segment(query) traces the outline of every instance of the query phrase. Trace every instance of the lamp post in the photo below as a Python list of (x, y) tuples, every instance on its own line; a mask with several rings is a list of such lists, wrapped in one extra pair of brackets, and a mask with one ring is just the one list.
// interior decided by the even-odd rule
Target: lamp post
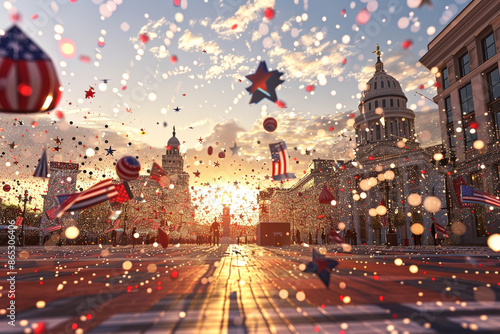
[(390, 214), (391, 204), (389, 200), (389, 194), (395, 175), (394, 171), (388, 170), (384, 172), (382, 179), (381, 184), (384, 183), (385, 195), (387, 209), (387, 213), (388, 231), (386, 234), (386, 240), (387, 244), (391, 245), (395, 245), (397, 242), (397, 236), (395, 239), (392, 229), (391, 219)]
[(24, 246), (25, 244), (25, 233), (24, 229), (25, 223), (25, 215), (27, 202), (31, 202), (32, 198), (32, 196), (29, 196), (28, 192), (29, 191), (25, 190), (24, 195), (24, 197), (21, 195), (18, 196), (19, 204), (22, 200), (24, 203), (24, 205), (22, 215), (22, 225), (21, 230), (22, 238), (22, 242), (21, 246)]

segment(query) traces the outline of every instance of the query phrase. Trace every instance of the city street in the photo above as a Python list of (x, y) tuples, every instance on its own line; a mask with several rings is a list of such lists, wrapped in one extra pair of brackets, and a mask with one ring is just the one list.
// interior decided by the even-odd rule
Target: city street
[[(326, 288), (314, 273), (302, 273), (300, 265), (311, 261), (312, 248), (301, 246), (269, 248), (252, 245), (225, 245), (218, 247), (187, 245), (170, 246), (165, 250), (150, 245), (115, 248), (104, 246), (29, 247), (18, 249), (16, 284), (16, 327), (9, 326), (4, 318), (0, 324), (0, 333), (282, 333), (497, 333), (500, 326), (500, 263), (497, 255), (486, 248), (380, 248), (363, 246), (345, 254), (339, 246), (328, 246), (326, 256), (340, 262), (331, 274), (330, 289)], [(8, 275), (5, 258), (2, 258), (0, 311), (5, 314), (7, 305)], [(418, 272), (410, 273), (410, 265), (417, 265)], [(315, 246), (322, 253), (321, 246)]]

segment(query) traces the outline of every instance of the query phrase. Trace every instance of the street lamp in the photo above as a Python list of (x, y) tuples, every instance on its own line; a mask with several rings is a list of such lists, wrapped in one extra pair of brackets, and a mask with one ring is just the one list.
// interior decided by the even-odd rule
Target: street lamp
[(390, 212), (391, 206), (389, 200), (389, 192), (393, 181), (395, 177), (395, 173), (392, 170), (388, 170), (384, 172), (383, 177), (379, 178), (380, 179), (378, 180), (383, 179), (383, 181), (381, 181), (381, 185), (384, 184), (385, 192), (385, 196), (387, 208), (387, 214), (386, 212), (388, 224), (388, 231), (386, 235), (387, 243), (392, 245), (396, 243), (396, 241), (394, 240), (388, 240), (393, 238), (392, 226), (390, 218)]
[(22, 200), (24, 202), (24, 206), (22, 216), (22, 225), (21, 230), (22, 238), (22, 242), (21, 246), (24, 246), (25, 244), (25, 233), (24, 229), (25, 223), (25, 218), (26, 206), (27, 202), (31, 202), (32, 198), (33, 199), (31, 195), (30, 197), (27, 190), (25, 190), (24, 194), (24, 198), (22, 195), (18, 195), (18, 199), (20, 204)]

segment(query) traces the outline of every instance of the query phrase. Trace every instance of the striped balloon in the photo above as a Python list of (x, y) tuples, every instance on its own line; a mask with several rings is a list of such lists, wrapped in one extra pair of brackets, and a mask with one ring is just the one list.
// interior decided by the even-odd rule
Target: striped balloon
[(48, 56), (29, 38), (16, 26), (12, 26), (0, 39), (0, 112), (19, 113), (27, 113), (42, 112), (54, 109), (59, 101), (61, 96), (60, 85), (54, 65)]
[(117, 163), (116, 168), (116, 172), (119, 177), (123, 180), (130, 181), (138, 178), (141, 167), (139, 162), (133, 157), (129, 156), (125, 156), (120, 159)]
[(272, 118), (273, 117), (269, 117), (264, 120), (263, 125), (264, 129), (268, 132), (274, 132), (277, 128), (278, 125), (276, 119)]

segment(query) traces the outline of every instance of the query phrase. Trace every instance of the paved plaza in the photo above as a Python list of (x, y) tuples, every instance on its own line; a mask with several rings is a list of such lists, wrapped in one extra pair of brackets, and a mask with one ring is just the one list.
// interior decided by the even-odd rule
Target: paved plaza
[[(1, 271), (2, 301), (0, 306), (4, 318), (0, 324), (0, 333), (282, 333), (498, 333), (500, 328), (500, 287), (498, 255), (484, 248), (394, 248), (358, 247), (346, 254), (338, 247), (317, 248), (340, 263), (331, 273), (330, 289), (326, 288), (314, 273), (301, 272), (301, 265), (311, 261), (311, 247), (266, 248), (253, 245), (224, 245), (219, 247), (190, 245), (169, 246), (166, 250), (148, 245), (116, 248), (93, 246), (31, 247), (19, 250), (16, 280), (16, 327), (9, 326), (5, 318), (8, 272), (4, 265)], [(417, 265), (418, 272), (410, 273), (410, 265)]]

